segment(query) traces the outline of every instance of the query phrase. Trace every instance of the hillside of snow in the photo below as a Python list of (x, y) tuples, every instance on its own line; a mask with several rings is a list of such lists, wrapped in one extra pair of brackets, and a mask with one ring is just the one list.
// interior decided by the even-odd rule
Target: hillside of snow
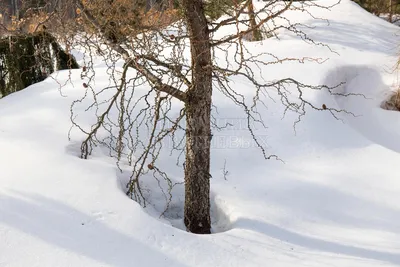
[[(125, 166), (121, 174), (113, 159), (99, 149), (87, 161), (78, 157), (83, 135), (73, 130), (69, 141), (71, 102), (82, 96), (81, 70), (59, 72), (42, 82), (0, 100), (0, 267), (149, 266), (188, 266), (205, 267), (218, 266), (326, 267), (338, 266), (359, 267), (400, 266), (400, 113), (381, 109), (380, 105), (397, 86), (397, 74), (392, 70), (398, 56), (399, 28), (367, 12), (349, 0), (344, 0), (330, 10), (313, 8), (314, 19), (302, 12), (289, 12), (287, 17), (311, 26), (303, 29), (309, 37), (330, 47), (308, 44), (289, 31), (280, 31), (277, 38), (247, 44), (250, 51), (271, 53), (281, 57), (306, 57), (321, 58), (324, 62), (289, 63), (266, 66), (262, 71), (269, 77), (293, 77), (305, 83), (335, 85), (344, 82), (339, 88), (340, 92), (365, 95), (344, 98), (319, 91), (307, 91), (307, 98), (318, 106), (324, 105), (352, 112), (355, 116), (339, 112), (337, 120), (328, 112), (306, 109), (307, 113), (293, 129), (298, 115), (289, 113), (284, 116), (284, 108), (273, 93), (265, 99), (267, 108), (260, 108), (267, 128), (258, 128), (257, 134), (267, 147), (267, 153), (278, 155), (281, 160), (264, 160), (260, 151), (252, 142), (242, 122), (243, 112), (216, 90), (212, 101), (218, 108), (217, 119), (231, 122), (236, 126), (214, 133), (214, 138), (222, 142), (213, 144), (211, 173), (213, 235), (194, 235), (182, 230), (181, 217), (184, 185), (177, 186), (167, 217), (158, 217), (164, 208), (161, 196), (151, 190), (155, 182), (147, 182), (148, 195), (153, 201), (145, 209), (125, 195), (124, 188), (130, 167)], [(96, 70), (96, 86), (108, 86), (106, 67), (99, 61)], [(233, 87), (251, 94), (253, 89), (247, 81), (233, 76)], [(164, 153), (160, 160), (164, 166), (175, 166), (176, 158)], [(170, 167), (173, 177), (178, 180), (184, 175), (176, 168)], [(60, 90), (59, 85), (70, 77), (72, 81)], [(335, 4), (336, 0), (318, 0), (322, 4)]]

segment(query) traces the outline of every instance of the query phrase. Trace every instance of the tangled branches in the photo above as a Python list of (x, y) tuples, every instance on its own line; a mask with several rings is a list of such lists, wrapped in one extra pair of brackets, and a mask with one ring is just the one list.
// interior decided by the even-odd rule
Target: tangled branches
[[(300, 11), (311, 19), (320, 19), (312, 16), (312, 10), (316, 8), (329, 10), (333, 6), (321, 6), (312, 1), (286, 1), (276, 0), (253, 4), (251, 0), (233, 2), (229, 13), (215, 20), (195, 12), (204, 11), (201, 1), (194, 1), (196, 5), (191, 5), (185, 0), (175, 14), (181, 14), (167, 26), (160, 22), (147, 18), (145, 24), (141, 24), (135, 19), (147, 16), (140, 6), (136, 9), (126, 9), (122, 1), (94, 1), (89, 5), (86, 1), (74, 0), (80, 13), (76, 20), (83, 24), (71, 29), (70, 33), (74, 38), (64, 38), (72, 41), (67, 45), (85, 51), (85, 67), (82, 73), (85, 95), (71, 105), (71, 122), (86, 135), (81, 145), (81, 158), (88, 158), (96, 146), (106, 147), (110, 156), (115, 157), (119, 167), (128, 165), (133, 170), (125, 192), (140, 203), (146, 206), (146, 198), (141, 185), (141, 177), (148, 176), (155, 178), (168, 203), (171, 199), (171, 191), (175, 184), (183, 182), (173, 180), (162, 167), (158, 160), (163, 150), (178, 152), (178, 166), (180, 156), (198, 148), (188, 147), (188, 137), (196, 144), (196, 138), (205, 138), (203, 152), (209, 149), (212, 134), (208, 129), (210, 125), (223, 130), (224, 125), (213, 124), (209, 117), (211, 110), (201, 111), (211, 105), (211, 91), (216, 89), (244, 111), (248, 131), (265, 159), (278, 159), (278, 155), (270, 155), (264, 145), (258, 139), (253, 127), (254, 123), (267, 127), (258, 106), (267, 106), (265, 100), (269, 97), (283, 105), (285, 113), (292, 112), (298, 115), (295, 126), (309, 110), (328, 112), (336, 119), (339, 112), (350, 113), (327, 105), (319, 107), (305, 96), (307, 91), (325, 91), (332, 95), (350, 96), (336, 91), (336, 86), (310, 85), (295, 78), (278, 76), (270, 78), (265, 71), (276, 66), (294, 63), (304, 64), (308, 63), (323, 64), (325, 59), (309, 57), (292, 57), (280, 56), (268, 51), (268, 40), (263, 41), (265, 45), (258, 51), (252, 50), (254, 46), (246, 36), (256, 30), (260, 30), (261, 39), (270, 38), (279, 39), (280, 35), (290, 35), (311, 44), (328, 48), (325, 44), (314, 41), (307, 33), (308, 26), (292, 20), (290, 15)], [(84, 112), (94, 111), (94, 124), (84, 126), (76, 112), (84, 106)], [(231, 83), (233, 79), (240, 79), (255, 88), (250, 95)], [(187, 134), (193, 125), (184, 125), (185, 119), (187, 124), (196, 121), (209, 126), (196, 132), (194, 137)], [(107, 65), (103, 73), (96, 73), (95, 62), (98, 57)], [(95, 75), (109, 76), (108, 85), (95, 84)], [(190, 112), (199, 116), (193, 120), (187, 119)], [(196, 19), (207, 27), (194, 27)], [(197, 175), (209, 179), (210, 174), (202, 172)], [(205, 102), (203, 107), (196, 106), (197, 99)], [(134, 12), (134, 16), (120, 16), (125, 12)], [(202, 169), (209, 173), (209, 165)], [(161, 14), (157, 18), (165, 19), (165, 15)], [(192, 112), (194, 107), (199, 110)], [(199, 84), (203, 78), (204, 84)]]

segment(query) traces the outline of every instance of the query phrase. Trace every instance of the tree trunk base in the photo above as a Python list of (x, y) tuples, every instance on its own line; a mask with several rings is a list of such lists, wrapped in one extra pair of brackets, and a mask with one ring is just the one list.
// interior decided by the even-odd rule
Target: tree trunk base
[(184, 222), (186, 226), (188, 231), (195, 234), (211, 234), (211, 226), (210, 221), (206, 219), (200, 220), (196, 218), (198, 216), (194, 215), (195, 218), (190, 218), (190, 216), (186, 216), (185, 214), (185, 217)]

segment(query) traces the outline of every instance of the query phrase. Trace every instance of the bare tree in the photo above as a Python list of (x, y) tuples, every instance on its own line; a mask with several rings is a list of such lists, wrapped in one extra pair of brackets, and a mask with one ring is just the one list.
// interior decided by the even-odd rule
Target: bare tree
[[(71, 108), (71, 118), (73, 125), (87, 135), (81, 145), (81, 158), (88, 158), (94, 146), (99, 145), (109, 147), (110, 155), (116, 157), (120, 163), (124, 157), (133, 169), (131, 178), (127, 186), (127, 193), (145, 206), (146, 200), (141, 189), (140, 177), (151, 173), (155, 179), (167, 181), (169, 195), (174, 185), (168, 174), (159, 167), (157, 160), (163, 147), (163, 141), (169, 139), (172, 143), (172, 150), (179, 150), (185, 155), (184, 166), (185, 201), (184, 222), (189, 232), (206, 234), (211, 232), (210, 207), (210, 146), (212, 138), (212, 126), (222, 127), (213, 123), (212, 110), (212, 90), (218, 90), (243, 110), (250, 133), (265, 159), (277, 158), (276, 154), (270, 156), (254, 132), (253, 123), (264, 125), (261, 115), (255, 106), (264, 104), (262, 95), (268, 95), (270, 90), (276, 91), (287, 112), (296, 112), (301, 120), (309, 108), (334, 114), (344, 111), (325, 106), (319, 107), (304, 98), (304, 90), (325, 90), (335, 95), (334, 88), (308, 85), (289, 77), (268, 82), (259, 71), (260, 67), (289, 61), (321, 63), (319, 59), (309, 58), (280, 58), (268, 53), (255, 54), (248, 50), (244, 36), (253, 34), (253, 40), (260, 40), (280, 30), (286, 30), (315, 45), (322, 45), (308, 38), (305, 33), (282, 15), (288, 10), (308, 12), (308, 7), (319, 5), (312, 1), (302, 1), (295, 4), (291, 1), (274, 0), (263, 2), (261, 8), (254, 9), (252, 0), (232, 1), (231, 10), (217, 20), (211, 20), (206, 15), (206, 0), (181, 0), (179, 10), (154, 13), (145, 13), (146, 5), (144, 0), (121, 0), (99, 1), (69, 0), (75, 5), (78, 15), (60, 35), (66, 42), (68, 47), (78, 46), (85, 48), (88, 54), (86, 64), (81, 72), (86, 81), (83, 85), (86, 90), (84, 97), (74, 102)], [(104, 57), (109, 67), (111, 85), (101, 91), (93, 89), (94, 71), (92, 59), (95, 55)], [(93, 100), (86, 110), (95, 110), (97, 117), (96, 122), (87, 130), (76, 120), (75, 107), (81, 105), (86, 99)], [(254, 97), (250, 100), (232, 87), (230, 82), (232, 76), (241, 76), (254, 86)], [(228, 28), (230, 33), (217, 38), (219, 30)], [(148, 137), (140, 136), (140, 127), (148, 129)], [(146, 85), (150, 87), (148, 91), (140, 93), (138, 89)], [(122, 68), (117, 68), (117, 62), (122, 59), (125, 63)], [(111, 92), (111, 96), (101, 97), (106, 91)], [(190, 47), (190, 59), (184, 54)], [(180, 112), (172, 112), (173, 106), (178, 107)], [(116, 111), (118, 115), (112, 116), (111, 111)], [(270, 61), (260, 59), (266, 56)], [(318, 6), (327, 9), (331, 7)]]

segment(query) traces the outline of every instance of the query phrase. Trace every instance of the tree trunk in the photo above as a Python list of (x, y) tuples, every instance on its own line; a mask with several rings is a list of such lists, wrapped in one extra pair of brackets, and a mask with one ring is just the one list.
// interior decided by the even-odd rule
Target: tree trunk
[(185, 201), (184, 222), (188, 230), (193, 233), (202, 234), (209, 234), (211, 231), (210, 208), (210, 142), (211, 138), (210, 119), (212, 88), (212, 65), (210, 39), (207, 21), (204, 12), (203, 0), (182, 0), (182, 6), (190, 37), (192, 68), (193, 72), (192, 79), (192, 87), (187, 91), (186, 112), (186, 149), (185, 172)]
[(252, 41), (261, 41), (262, 39), (262, 37), (260, 29), (255, 26), (257, 26), (255, 13), (254, 10), (253, 1), (251, 0), (248, 5), (248, 9), (250, 24), (250, 26), (252, 30)]
[(174, 0), (168, 0), (168, 9), (174, 9)]
[(55, 71), (66, 69), (79, 68), (73, 56), (65, 52), (59, 45), (54, 37), (49, 34), (44, 32), (31, 35), (9, 36), (0, 40), (0, 98), (12, 93), (19, 91), (35, 83), (42, 81)]

